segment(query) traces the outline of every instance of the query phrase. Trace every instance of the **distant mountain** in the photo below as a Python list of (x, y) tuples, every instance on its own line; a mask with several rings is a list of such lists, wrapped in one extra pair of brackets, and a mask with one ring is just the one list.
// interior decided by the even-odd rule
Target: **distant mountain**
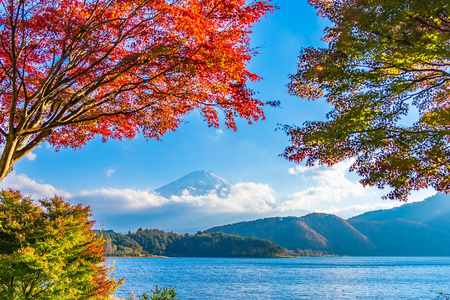
[(450, 255), (450, 233), (416, 222), (398, 219), (387, 221), (368, 221), (344, 220), (334, 215), (313, 213), (303, 217), (269, 218), (216, 227), (206, 230), (208, 232), (218, 232), (256, 238), (266, 239), (291, 250), (299, 249), (341, 255), (384, 255), (407, 256), (421, 256)]
[(373, 254), (375, 250), (375, 245), (363, 234), (357, 230), (345, 220), (334, 215), (314, 213), (301, 217), (307, 225), (328, 240), (328, 247), (324, 250), (330, 253), (344, 255), (364, 255)]
[(450, 255), (450, 234), (444, 231), (430, 227), (430, 226), (402, 219), (387, 221), (355, 221), (349, 220), (349, 223), (356, 229), (367, 237), (376, 247), (374, 255), (395, 256), (446, 256)]
[(345, 220), (333, 215), (313, 213), (303, 217), (268, 218), (247, 222), (242, 222), (234, 224), (216, 227), (206, 230), (206, 232), (219, 232), (238, 235), (245, 237), (250, 237), (266, 239), (282, 246), (290, 250), (311, 250), (317, 252), (325, 252), (329, 254), (348, 255), (364, 255), (374, 253), (374, 246), (369, 239), (355, 229)]
[(179, 179), (161, 187), (155, 190), (157, 193), (166, 198), (170, 198), (172, 196), (181, 196), (185, 192), (189, 192), (190, 195), (195, 196), (199, 196), (206, 195), (212, 192), (217, 192), (217, 195), (224, 197), (226, 197), (230, 191), (232, 185), (224, 179), (218, 176), (213, 173), (204, 170), (202, 171), (196, 171), (189, 174)]
[[(299, 209), (281, 212), (272, 210), (265, 212), (237, 211), (233, 212), (217, 210), (206, 205), (202, 206), (197, 206), (191, 203), (175, 201), (159, 207), (150, 207), (131, 212), (116, 210), (112, 213), (109, 211), (103, 212), (102, 207), (95, 209), (96, 201), (91, 201), (90, 205), (94, 207), (94, 216), (96, 220), (105, 220), (105, 225), (118, 232), (126, 232), (141, 227), (154, 228), (158, 228), (165, 231), (171, 231), (181, 233), (194, 233), (200, 230), (214, 226), (255, 219), (279, 216), (301, 216), (311, 212)], [(217, 200), (216, 194), (220, 198), (230, 197), (230, 192), (233, 186), (229, 182), (213, 173), (206, 171), (195, 171), (154, 191), (169, 200), (172, 196), (180, 196), (187, 193), (192, 196), (204, 196), (202, 201), (208, 202), (208, 195), (213, 194), (212, 202)]]
[(403, 219), (427, 225), (431, 227), (444, 230), (450, 233), (450, 195), (439, 194), (428, 198), (420, 202), (409, 203), (395, 208), (383, 210), (379, 210), (368, 212), (351, 218), (348, 220), (357, 221), (389, 221), (397, 219)]
[(206, 232), (219, 232), (247, 237), (259, 238), (271, 241), (284, 247), (291, 250), (302, 249), (323, 249), (327, 247), (327, 240), (304, 223), (302, 219), (297, 217), (276, 217), (272, 218), (268, 218), (247, 222), (241, 222), (229, 225), (214, 227), (210, 229), (206, 230)]

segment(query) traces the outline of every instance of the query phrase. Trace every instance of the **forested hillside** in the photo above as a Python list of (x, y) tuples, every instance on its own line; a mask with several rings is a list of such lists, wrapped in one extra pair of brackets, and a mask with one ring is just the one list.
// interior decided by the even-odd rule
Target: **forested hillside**
[(165, 232), (155, 229), (140, 229), (132, 234), (131, 232), (125, 235), (111, 231), (103, 231), (102, 233), (105, 240), (105, 250), (107, 256), (142, 256), (157, 255), (164, 256), (205, 257), (276, 257), (285, 256), (285, 249), (269, 241), (255, 238), (248, 238), (220, 233), (200, 233), (193, 235), (182, 235), (170, 232)]

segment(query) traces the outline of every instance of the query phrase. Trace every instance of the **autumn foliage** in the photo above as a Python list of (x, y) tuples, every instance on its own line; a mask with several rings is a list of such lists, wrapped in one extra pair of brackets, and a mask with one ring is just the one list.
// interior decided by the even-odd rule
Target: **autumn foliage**
[(450, 14), (450, 7), (447, 0), (309, 0), (310, 4), (317, 8), (318, 14), (330, 20), (331, 26), (325, 30), (324, 40), (328, 46), (324, 48), (306, 48), (301, 51), (298, 72), (290, 77), (289, 92), (312, 101), (324, 97), (334, 108), (327, 114), (328, 120), (323, 122), (315, 121), (307, 122), (302, 126), (286, 126), (285, 130), (291, 138), (291, 145), (284, 152), (285, 157), (295, 162), (306, 161), (307, 165), (322, 164), (332, 165), (345, 159), (354, 158), (355, 162), (351, 168), (363, 177), (361, 181), (365, 186), (392, 187), (386, 198), (406, 200), (411, 191), (431, 187), (441, 192), (450, 192)]
[(97, 238), (92, 228), (94, 222), (89, 220), (91, 213), (88, 207), (84, 208), (80, 205), (73, 206), (56, 196), (51, 199), (39, 200), (39, 205), (34, 204), (30, 198), (24, 197), (17, 191), (9, 190), (0, 192), (0, 298), (13, 300), (26, 299), (108, 299), (111, 292), (115, 290), (121, 283), (110, 278), (110, 270), (103, 257), (103, 239)]
[(96, 135), (103, 136), (102, 140), (132, 138), (139, 132), (150, 138), (160, 138), (165, 132), (176, 129), (184, 115), (195, 109), (200, 111), (209, 126), (218, 126), (220, 111), (228, 127), (235, 129), (235, 118), (240, 117), (252, 122), (264, 117), (262, 109), (263, 103), (253, 97), (254, 93), (247, 86), (247, 82), (258, 80), (258, 76), (247, 70), (247, 64), (254, 53), (249, 44), (249, 35), (255, 22), (274, 8), (270, 0), (250, 2), (243, 0), (1, 0), (0, 19), (0, 143), (4, 148), (0, 163), (0, 180), (11, 171), (13, 164), (45, 140), (54, 146), (79, 148)]

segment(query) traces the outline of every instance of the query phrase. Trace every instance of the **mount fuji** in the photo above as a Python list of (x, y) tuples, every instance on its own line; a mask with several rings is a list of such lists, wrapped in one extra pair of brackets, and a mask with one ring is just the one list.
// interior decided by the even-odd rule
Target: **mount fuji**
[[(254, 183), (242, 183), (235, 185), (209, 171), (202, 170), (190, 173), (149, 193), (144, 193), (141, 199), (149, 195), (167, 199), (160, 205), (144, 207), (135, 210), (128, 210), (112, 209), (110, 204), (106, 207), (99, 205), (99, 195), (95, 196), (95, 201), (85, 202), (95, 207), (94, 216), (96, 220), (104, 220), (107, 227), (121, 233), (130, 230), (135, 230), (140, 227), (145, 228), (154, 228), (181, 233), (192, 233), (216, 226), (268, 217), (302, 216), (310, 212), (305, 210), (278, 211), (274, 210), (262, 211), (258, 209), (258, 205), (264, 205), (264, 191), (258, 194), (260, 186)], [(140, 193), (122, 198), (121, 196), (103, 197), (104, 203), (110, 203), (112, 199), (118, 203), (123, 202), (133, 201), (135, 196), (139, 198)], [(231, 206), (244, 207), (244, 210), (227, 210), (222, 208)], [(255, 210), (249, 209), (242, 204), (251, 205), (254, 200)], [(257, 197), (263, 197), (260, 201)]]
[(218, 176), (213, 173), (204, 170), (202, 171), (196, 171), (189, 174), (179, 179), (161, 187), (155, 190), (158, 194), (168, 199), (172, 196), (181, 196), (187, 192), (193, 196), (201, 196), (210, 194), (212, 192), (217, 192), (217, 195), (221, 197), (226, 197), (229, 193), (231, 188), (231, 184), (224, 179)]

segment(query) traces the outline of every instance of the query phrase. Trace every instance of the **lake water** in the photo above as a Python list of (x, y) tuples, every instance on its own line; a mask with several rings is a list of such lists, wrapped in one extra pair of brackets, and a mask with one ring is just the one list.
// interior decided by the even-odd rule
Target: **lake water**
[(114, 275), (118, 278), (126, 277), (126, 282), (116, 295), (123, 297), (128, 296), (132, 290), (137, 295), (153, 290), (155, 285), (174, 287), (180, 299), (336, 299), (439, 299), (437, 292), (450, 293), (450, 257), (302, 257), (293, 259), (193, 258), (116, 258)]

